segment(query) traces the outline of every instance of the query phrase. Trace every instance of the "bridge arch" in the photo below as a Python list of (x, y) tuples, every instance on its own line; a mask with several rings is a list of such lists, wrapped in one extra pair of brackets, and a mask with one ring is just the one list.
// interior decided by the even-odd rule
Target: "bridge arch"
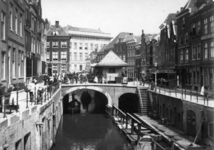
[(93, 90), (99, 92), (103, 94), (107, 97), (108, 102), (108, 106), (112, 107), (112, 99), (109, 93), (105, 91), (101, 88), (92, 86), (77, 86), (79, 87), (75, 87), (65, 88), (67, 89), (63, 90), (62, 97), (63, 97), (69, 93), (79, 90)]

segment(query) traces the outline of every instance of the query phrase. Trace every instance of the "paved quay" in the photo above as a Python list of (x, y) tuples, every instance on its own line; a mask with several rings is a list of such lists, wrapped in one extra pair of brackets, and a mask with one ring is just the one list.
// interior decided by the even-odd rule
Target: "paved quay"
[[(194, 143), (194, 138), (187, 135), (184, 132), (172, 127), (167, 126), (160, 124), (158, 120), (155, 120), (147, 116), (143, 116), (136, 114), (135, 115), (140, 119), (147, 125), (158, 132), (164, 136), (166, 136), (168, 139), (173, 141), (181, 147), (187, 149), (192, 149), (190, 148), (201, 150), (206, 148), (202, 146)], [(207, 150), (212, 150), (207, 147), (206, 149)]]

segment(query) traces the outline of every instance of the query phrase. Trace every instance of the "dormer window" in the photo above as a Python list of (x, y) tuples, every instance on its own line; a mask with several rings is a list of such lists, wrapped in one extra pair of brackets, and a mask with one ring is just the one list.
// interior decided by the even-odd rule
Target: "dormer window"
[(59, 35), (59, 32), (57, 31), (52, 32), (53, 35)]

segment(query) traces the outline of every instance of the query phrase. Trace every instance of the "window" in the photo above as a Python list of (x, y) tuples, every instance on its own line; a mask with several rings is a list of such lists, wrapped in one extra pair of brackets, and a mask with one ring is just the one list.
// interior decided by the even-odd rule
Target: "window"
[(46, 46), (48, 48), (50, 48), (50, 41), (47, 41)]
[(70, 52), (70, 62), (72, 59), (72, 52)]
[(58, 72), (58, 68), (57, 64), (53, 64), (52, 69), (53, 73), (57, 74), (56, 73)]
[(185, 60), (185, 62), (188, 62), (189, 55), (189, 51), (190, 50), (186, 49)]
[(85, 53), (85, 59), (87, 59), (88, 53)]
[(208, 46), (207, 42), (205, 43), (204, 44), (204, 59), (207, 59), (208, 57)]
[(84, 44), (80, 43), (79, 49), (82, 50), (83, 45)]
[(50, 59), (50, 52), (47, 52), (46, 55), (46, 60), (49, 61)]
[(208, 32), (207, 19), (204, 19), (204, 34), (205, 36)]
[(61, 41), (61, 48), (67, 48), (67, 42), (66, 41), (62, 42), (64, 41)]
[(10, 21), (10, 30), (13, 30), (13, 10), (12, 12), (13, 8), (13, 6), (14, 5), (10, 4), (11, 8), (10, 13), (10, 19), (9, 17)]
[(52, 52), (52, 60), (57, 61), (58, 59), (58, 52)]
[(6, 52), (2, 52), (2, 57), (1, 58), (2, 62), (1, 73), (2, 79), (5, 79), (6, 77), (6, 73), (5, 75), (6, 71), (6, 67), (5, 64), (6, 66), (5, 60), (6, 56)]
[(194, 22), (192, 25), (192, 36), (195, 36), (196, 32), (196, 26)]
[(85, 43), (85, 50), (88, 50), (88, 43)]
[(72, 42), (70, 42), (70, 47), (72, 50)]
[(19, 10), (15, 9), (15, 13), (16, 11), (15, 16), (15, 33), (18, 34), (18, 15), (17, 17), (18, 13), (18, 11)]
[(21, 52), (21, 75), (23, 78), (24, 74), (24, 52)]
[(61, 67), (61, 72), (64, 73), (66, 72), (66, 64), (62, 64)]
[(210, 56), (212, 60), (214, 57), (214, 41), (211, 41), (210, 44)]
[(201, 29), (201, 23), (202, 22), (198, 21), (197, 26), (197, 34), (199, 34)]
[(77, 69), (77, 65), (75, 63), (74, 68), (76, 71)]
[(67, 52), (61, 52), (61, 60), (67, 60)]
[(201, 43), (199, 41), (197, 49), (197, 58), (200, 59), (201, 57)]
[(77, 61), (77, 54), (78, 53), (74, 52), (74, 60)]
[(74, 45), (74, 49), (77, 49), (77, 43), (75, 41)]
[(21, 139), (15, 143), (15, 150), (22, 150), (22, 146)]
[(210, 19), (210, 33), (214, 33), (214, 16), (211, 16)]
[(180, 63), (183, 63), (183, 50), (181, 50), (180, 55)]
[(12, 77), (15, 77), (15, 48), (13, 48), (12, 61)]
[(18, 54), (18, 77), (22, 76), (21, 75), (21, 51), (19, 49)]
[(5, 13), (1, 12), (1, 31), (0, 29), (1, 35), (1, 39), (4, 40), (5, 40), (5, 35), (6, 31), (5, 26)]
[(91, 50), (93, 50), (93, 44), (92, 43), (90, 44)]
[(99, 50), (98, 49), (98, 44), (95, 44), (95, 51)]
[(23, 35), (22, 27), (23, 29), (22, 25), (23, 27), (22, 18), (22, 14), (20, 14), (20, 19), (19, 26), (20, 30), (19, 28), (20, 37), (22, 37)]
[(28, 133), (28, 134), (24, 136), (24, 150), (30, 150), (31, 148), (31, 142), (30, 133)]
[(182, 20), (182, 28), (185, 28), (185, 17), (183, 17)]
[(196, 44), (193, 44), (192, 47), (192, 59), (195, 60), (196, 58)]
[(82, 53), (80, 53), (80, 61), (82, 61), (83, 60)]
[(189, 43), (188, 42), (188, 33), (186, 33), (185, 36), (185, 44)]
[(180, 46), (184, 45), (183, 44), (183, 37), (180, 37)]
[(109, 73), (115, 73), (115, 68), (109, 68)]
[(58, 41), (53, 41), (52, 44), (53, 49), (54, 48), (58, 48)]
[(80, 71), (82, 71), (82, 65), (78, 66), (80, 67)]

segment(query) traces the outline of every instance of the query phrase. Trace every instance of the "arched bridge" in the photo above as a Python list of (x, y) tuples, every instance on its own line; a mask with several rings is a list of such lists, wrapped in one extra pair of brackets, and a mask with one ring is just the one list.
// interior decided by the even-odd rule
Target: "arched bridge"
[[(85, 89), (97, 91), (104, 94), (107, 97), (108, 101), (108, 105), (111, 106), (113, 105), (118, 106), (118, 101), (119, 97), (126, 93), (130, 93), (137, 94), (137, 87), (133, 85), (133, 86), (128, 85), (116, 84), (98, 84), (89, 83), (85, 84), (62, 84), (61, 86), (62, 96), (63, 98), (66, 94), (79, 90), (83, 90)], [(146, 91), (146, 88), (145, 89)]]

